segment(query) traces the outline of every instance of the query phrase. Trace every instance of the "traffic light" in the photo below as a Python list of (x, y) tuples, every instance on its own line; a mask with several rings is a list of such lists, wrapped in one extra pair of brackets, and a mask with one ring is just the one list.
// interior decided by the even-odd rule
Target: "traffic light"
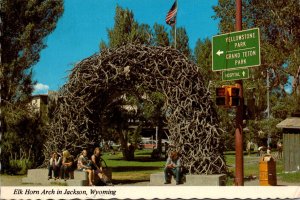
[(226, 92), (226, 88), (222, 88), (224, 87), (220, 88), (216, 88), (216, 105), (221, 106), (226, 106), (227, 104)]
[(227, 88), (229, 99), (229, 106), (239, 106), (240, 102), (239, 92), (239, 88), (230, 86), (230, 87)]
[(228, 106), (226, 107), (238, 106), (240, 103), (239, 90), (240, 89), (235, 86), (222, 86), (222, 88), (216, 88), (216, 105), (221, 106)]

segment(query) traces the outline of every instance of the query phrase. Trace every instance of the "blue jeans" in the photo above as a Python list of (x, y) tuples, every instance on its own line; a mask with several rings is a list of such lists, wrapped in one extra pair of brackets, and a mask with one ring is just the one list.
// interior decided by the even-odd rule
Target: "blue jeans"
[(165, 182), (171, 182), (172, 174), (175, 177), (176, 181), (176, 183), (179, 183), (180, 181), (180, 168), (176, 167), (177, 168), (167, 168), (167, 166), (164, 170), (165, 180)]
[(48, 177), (52, 178), (52, 170), (54, 174), (54, 177), (57, 178), (59, 177), (59, 170), (60, 170), (59, 166), (53, 166), (49, 165), (48, 168)]

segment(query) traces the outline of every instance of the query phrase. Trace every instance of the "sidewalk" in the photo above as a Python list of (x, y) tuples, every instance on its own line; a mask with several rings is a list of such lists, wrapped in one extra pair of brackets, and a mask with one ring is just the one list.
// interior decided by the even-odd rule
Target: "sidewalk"
[[(23, 176), (17, 176), (1, 175), (0, 178), (1, 183), (0, 181), (1, 186), (24, 186), (28, 185), (29, 186), (37, 186), (39, 185), (26, 184), (22, 184), (22, 180), (21, 180)], [(146, 181), (144, 182), (139, 182), (127, 184), (118, 184), (115, 186), (149, 186), (150, 181)], [(292, 183), (284, 182), (280, 180), (277, 180), (277, 185), (280, 186), (300, 186), (300, 182), (296, 183)], [(244, 182), (244, 186), (259, 186), (259, 179), (254, 179), (256, 180), (246, 181)], [(181, 185), (179, 186), (183, 186), (185, 185)], [(170, 186), (169, 184), (168, 186)]]
[[(296, 183), (292, 183), (284, 182), (280, 180), (277, 179), (277, 186), (300, 186), (300, 182)], [(259, 186), (259, 179), (254, 179), (256, 180), (246, 181), (245, 180), (244, 185), (247, 186)]]

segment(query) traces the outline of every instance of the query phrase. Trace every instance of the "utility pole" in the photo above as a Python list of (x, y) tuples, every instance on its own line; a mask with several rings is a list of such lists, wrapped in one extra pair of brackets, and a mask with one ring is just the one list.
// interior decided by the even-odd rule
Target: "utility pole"
[(270, 99), (269, 91), (270, 89), (269, 74), (269, 69), (267, 69), (267, 117), (269, 120), (270, 116), (270, 101), (269, 103)]
[[(243, 81), (241, 80), (237, 80), (236, 83), (238, 87), (240, 90), (240, 104), (241, 105), (237, 106), (236, 117), (235, 138), (235, 149), (236, 155), (235, 164), (236, 168), (235, 175), (235, 185), (238, 186), (243, 186), (244, 184), (244, 175), (243, 154), (243, 135), (242, 131), (243, 123), (243, 109), (244, 105), (243, 90)], [(236, 0), (236, 31), (241, 31), (242, 29), (242, 0)]]
[[(269, 121), (270, 117), (270, 82), (269, 77), (270, 79), (269, 70), (268, 68), (267, 71), (267, 118)], [(270, 147), (271, 137), (270, 133), (268, 133), (267, 145), (268, 149)]]

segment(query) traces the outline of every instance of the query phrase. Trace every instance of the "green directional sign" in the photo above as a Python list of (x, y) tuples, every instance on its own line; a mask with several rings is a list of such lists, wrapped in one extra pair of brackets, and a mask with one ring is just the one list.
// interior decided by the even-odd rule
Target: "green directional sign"
[(248, 68), (246, 69), (239, 69), (227, 71), (222, 71), (222, 80), (236, 80), (245, 79), (249, 78), (249, 70)]
[(221, 35), (213, 36), (212, 41), (212, 71), (220, 71), (241, 68), (251, 67), (260, 65), (261, 61), (260, 56), (260, 37), (258, 28), (250, 29), (249, 30), (234, 32), (226, 34)]

